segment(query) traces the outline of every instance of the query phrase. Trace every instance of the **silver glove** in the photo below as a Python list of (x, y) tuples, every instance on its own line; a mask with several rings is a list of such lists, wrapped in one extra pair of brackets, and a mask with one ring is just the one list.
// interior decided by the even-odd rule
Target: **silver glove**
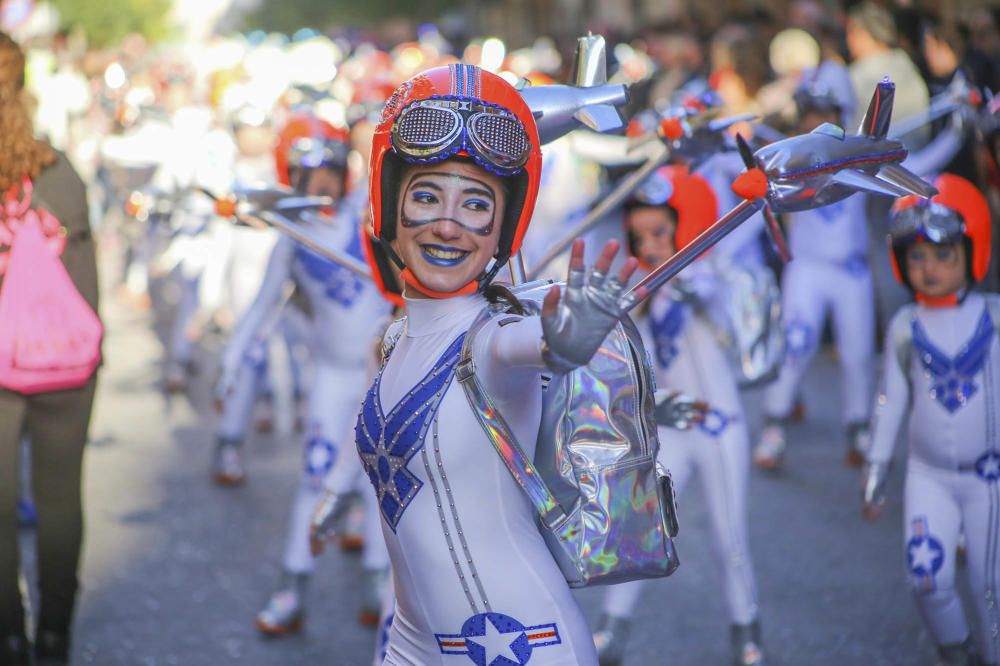
[(889, 463), (867, 463), (863, 471), (863, 501), (865, 506), (874, 508), (879, 507), (884, 504), (886, 497), (885, 492), (889, 469)]
[(658, 391), (656, 396), (654, 413), (656, 424), (682, 430), (688, 430), (699, 422), (703, 422), (708, 410), (708, 405), (704, 402), (684, 393), (676, 391)]
[(551, 315), (543, 314), (541, 318), (543, 333), (543, 359), (548, 367), (556, 374), (563, 374), (587, 364), (634, 300), (631, 295), (621, 296), (625, 285), (615, 276), (610, 276), (593, 268), (571, 268), (555, 314)]
[(337, 527), (348, 510), (350, 503), (347, 499), (347, 495), (326, 490), (317, 504), (310, 522), (310, 546), (314, 555), (318, 555), (322, 550), (325, 544), (331, 541), (336, 535), (338, 531)]

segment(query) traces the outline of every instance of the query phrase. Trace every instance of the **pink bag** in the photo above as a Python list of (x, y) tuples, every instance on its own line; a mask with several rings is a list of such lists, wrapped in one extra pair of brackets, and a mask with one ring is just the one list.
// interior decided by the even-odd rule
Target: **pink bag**
[(100, 320), (76, 288), (59, 258), (65, 244), (65, 233), (57, 219), (47, 211), (31, 209), (31, 182), (25, 181), (21, 201), (9, 191), (4, 206), (4, 219), (0, 221), (0, 246), (10, 245), (9, 253), (0, 253), (0, 274), (6, 273), (0, 293), (0, 386), (24, 394), (29, 394), (75, 388), (85, 385), (101, 361), (100, 347), (103, 331)]

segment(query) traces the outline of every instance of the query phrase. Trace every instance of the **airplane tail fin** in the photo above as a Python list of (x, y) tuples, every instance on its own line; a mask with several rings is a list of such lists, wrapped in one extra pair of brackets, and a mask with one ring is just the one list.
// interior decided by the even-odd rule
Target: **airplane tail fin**
[(886, 77), (877, 86), (871, 99), (867, 112), (858, 132), (871, 138), (886, 138), (889, 129), (893, 106), (895, 85)]

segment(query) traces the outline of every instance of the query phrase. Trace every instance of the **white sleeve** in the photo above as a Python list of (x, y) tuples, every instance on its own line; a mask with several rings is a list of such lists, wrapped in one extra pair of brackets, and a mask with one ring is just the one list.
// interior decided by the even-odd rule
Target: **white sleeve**
[(640, 164), (661, 152), (661, 143), (657, 138), (641, 144), (634, 143), (629, 137), (617, 135), (602, 134), (588, 130), (576, 130), (568, 135), (568, 139), (571, 143), (572, 151), (578, 158), (605, 166), (619, 166), (635, 164)]
[(919, 150), (911, 151), (906, 159), (902, 162), (902, 166), (906, 168), (920, 176), (928, 176), (936, 174), (954, 158), (962, 147), (964, 140), (964, 134), (956, 128), (952, 122), (947, 127), (937, 135), (935, 139)]
[(475, 340), (473, 353), (478, 365), (485, 368), (494, 368), (502, 372), (502, 368), (529, 368), (540, 370), (546, 367), (542, 358), (542, 332), (540, 316), (521, 316), (510, 314), (500, 314), (484, 326)]
[(900, 344), (912, 344), (907, 333), (911, 318), (910, 308), (903, 308), (894, 317), (889, 327), (884, 348), (882, 374), (872, 419), (872, 444), (867, 456), (870, 463), (886, 463), (891, 459), (898, 433), (910, 408), (911, 391), (907, 368), (902, 368), (899, 350)]
[(222, 363), (223, 371), (235, 372), (242, 358), (268, 318), (279, 304), (286, 284), (290, 277), (290, 270), (295, 244), (291, 239), (281, 236), (272, 251), (261, 286), (256, 297), (236, 326), (222, 354)]

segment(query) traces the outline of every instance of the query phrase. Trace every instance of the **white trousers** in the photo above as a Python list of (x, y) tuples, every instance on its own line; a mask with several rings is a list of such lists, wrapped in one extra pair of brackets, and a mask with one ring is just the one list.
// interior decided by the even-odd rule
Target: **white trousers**
[(809, 363), (817, 350), (827, 314), (831, 315), (841, 369), (842, 380), (841, 389), (845, 423), (867, 422), (870, 414), (875, 370), (873, 357), (875, 328), (874, 296), (870, 271), (860, 259), (855, 265), (847, 266), (804, 259), (790, 262), (786, 267), (782, 278), (783, 310), (786, 344), (785, 360), (777, 380), (768, 387), (764, 401), (764, 414), (777, 418), (787, 417), (792, 410), (798, 388)]
[(1000, 481), (986, 479), (973, 471), (965, 472), (942, 470), (911, 459), (907, 470), (904, 506), (904, 555), (908, 574), (920, 614), (939, 645), (959, 643), (969, 636), (970, 628), (957, 592), (955, 557), (960, 534), (965, 534), (968, 583), (974, 597), (973, 604), (979, 617), (977, 641), (981, 656), (989, 663), (995, 663), (1000, 655), (1000, 611), (997, 607), (998, 579), (1000, 575)]

